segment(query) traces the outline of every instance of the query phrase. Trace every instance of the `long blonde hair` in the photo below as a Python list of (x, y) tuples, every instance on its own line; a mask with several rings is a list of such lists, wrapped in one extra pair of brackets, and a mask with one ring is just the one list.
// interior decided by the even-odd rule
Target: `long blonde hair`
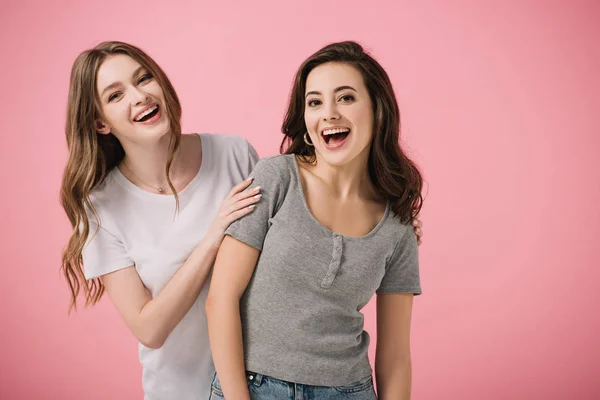
[(169, 177), (169, 173), (174, 156), (180, 145), (181, 139), (181, 106), (177, 95), (167, 76), (154, 60), (137, 47), (121, 42), (112, 41), (102, 43), (92, 49), (82, 52), (74, 62), (71, 73), (66, 122), (66, 136), (69, 153), (69, 157), (64, 171), (60, 193), (61, 203), (71, 223), (73, 230), (67, 245), (63, 252), (61, 269), (70, 288), (71, 296), (69, 311), (77, 307), (77, 298), (82, 287), (85, 299), (85, 306), (97, 304), (104, 292), (104, 287), (100, 279), (86, 280), (83, 271), (82, 251), (90, 232), (90, 224), (86, 212), (86, 208), (94, 214), (98, 227), (100, 222), (90, 199), (90, 194), (121, 161), (125, 154), (123, 147), (114, 134), (98, 134), (96, 128), (96, 122), (101, 116), (99, 104), (99, 96), (96, 89), (97, 73), (104, 60), (111, 55), (123, 54), (132, 58), (152, 74), (164, 92), (166, 117), (169, 117), (171, 134), (166, 172), (168, 184), (173, 193), (177, 193)]

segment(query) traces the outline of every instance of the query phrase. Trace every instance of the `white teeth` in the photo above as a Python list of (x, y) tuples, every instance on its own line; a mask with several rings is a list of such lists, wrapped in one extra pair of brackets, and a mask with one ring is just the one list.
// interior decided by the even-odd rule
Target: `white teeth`
[(138, 115), (135, 119), (135, 121), (138, 121), (142, 119), (142, 118), (156, 110), (158, 106), (156, 104), (154, 107), (150, 108), (147, 110)]
[(331, 129), (323, 131), (323, 135), (327, 136), (328, 135), (338, 134), (339, 133), (350, 132), (350, 129), (344, 128), (338, 128), (336, 129)]

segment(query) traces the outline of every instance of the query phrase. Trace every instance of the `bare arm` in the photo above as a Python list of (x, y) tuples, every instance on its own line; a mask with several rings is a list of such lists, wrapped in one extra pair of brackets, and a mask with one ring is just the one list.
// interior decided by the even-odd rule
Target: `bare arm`
[(240, 311), (240, 299), (246, 288), (253, 274), (260, 251), (228, 235), (223, 241), (216, 260), (210, 289), (206, 305), (208, 320), (210, 341), (215, 365), (224, 394), (226, 399), (243, 400), (249, 400), (250, 398), (246, 383)]
[(259, 191), (242, 191), (252, 182), (248, 180), (234, 187), (223, 203), (218, 214), (206, 235), (171, 279), (155, 298), (151, 297), (133, 266), (104, 275), (102, 279), (108, 294), (127, 326), (142, 344), (151, 348), (160, 348), (169, 335), (193, 305), (205, 282), (214, 261), (225, 231), (231, 222), (251, 212), (253, 204), (260, 200), (254, 197)]
[(401, 400), (409, 400), (411, 396), (411, 385), (412, 375), (410, 345), (410, 328), (413, 300), (413, 293), (397, 293), (393, 294), (377, 294), (377, 343), (375, 367), (378, 396), (380, 400), (396, 399)]
[(217, 252), (218, 245), (204, 240), (195, 249), (182, 266), (163, 289), (155, 298), (151, 298), (134, 267), (125, 268), (103, 276), (102, 280), (109, 296), (126, 324), (142, 345), (151, 348), (160, 348), (170, 333), (190, 309), (202, 289), (213, 261)]

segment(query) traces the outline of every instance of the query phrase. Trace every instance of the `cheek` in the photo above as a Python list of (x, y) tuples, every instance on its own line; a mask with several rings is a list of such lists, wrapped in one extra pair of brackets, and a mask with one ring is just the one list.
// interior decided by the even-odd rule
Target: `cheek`
[(318, 118), (314, 118), (316, 117), (310, 115), (310, 113), (305, 113), (304, 116), (304, 121), (307, 128), (309, 132), (316, 132), (318, 128), (317, 124), (318, 122)]
[(118, 120), (118, 122), (122, 124), (128, 122), (129, 118), (129, 115), (128, 110), (126, 107), (120, 107), (118, 111), (118, 114), (115, 114), (115, 116)]
[(108, 107), (104, 112), (105, 117), (106, 121), (108, 121), (110, 125), (116, 127), (124, 125), (129, 120), (129, 116), (127, 108), (115, 105), (115, 107)]
[(146, 90), (156, 97), (164, 97), (164, 95), (163, 91), (157, 81), (152, 81), (147, 85)]
[(354, 120), (361, 132), (365, 133), (364, 137), (371, 137), (373, 133), (373, 112), (369, 109), (359, 109), (354, 116)]
[(371, 139), (373, 136), (373, 132), (374, 127), (373, 120), (373, 116), (371, 112), (369, 112), (365, 117), (365, 129), (367, 130), (369, 139)]

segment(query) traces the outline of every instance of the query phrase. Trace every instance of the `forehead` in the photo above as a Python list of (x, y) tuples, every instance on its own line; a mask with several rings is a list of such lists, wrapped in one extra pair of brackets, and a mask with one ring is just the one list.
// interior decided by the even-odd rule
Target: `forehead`
[(102, 63), (99, 68), (97, 74), (97, 90), (101, 93), (104, 88), (116, 82), (123, 82), (131, 80), (133, 73), (141, 66), (135, 59), (123, 54), (109, 55)]
[(331, 62), (320, 65), (312, 70), (307, 77), (306, 84), (306, 92), (313, 91), (318, 91), (322, 92), (334, 89), (341, 86), (351, 86), (357, 90), (365, 90), (364, 81), (362, 75), (358, 69), (346, 63)]

